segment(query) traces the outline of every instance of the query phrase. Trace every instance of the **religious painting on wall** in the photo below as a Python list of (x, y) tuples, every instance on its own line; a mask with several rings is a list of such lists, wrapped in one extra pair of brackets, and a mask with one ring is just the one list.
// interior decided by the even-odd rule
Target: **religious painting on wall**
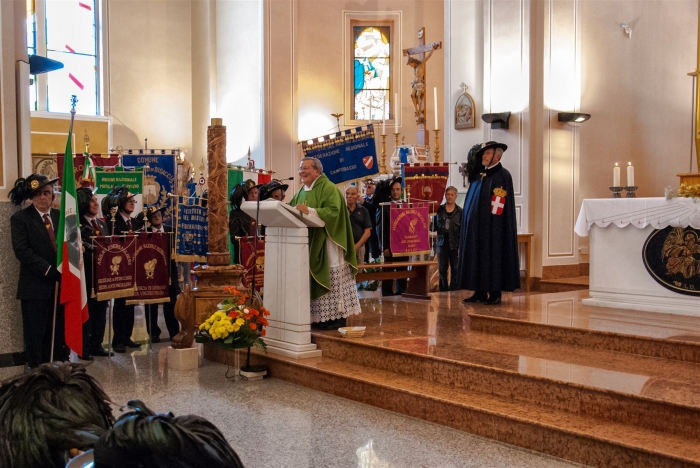
[(476, 111), (474, 102), (471, 96), (466, 91), (466, 85), (462, 94), (458, 98), (455, 107), (455, 129), (467, 129), (475, 127), (475, 118), (474, 118)]
[(643, 250), (643, 259), (646, 269), (655, 280), (664, 287), (681, 294), (700, 297), (700, 230), (689, 227), (674, 227), (670, 226), (660, 230), (654, 230), (646, 240)]

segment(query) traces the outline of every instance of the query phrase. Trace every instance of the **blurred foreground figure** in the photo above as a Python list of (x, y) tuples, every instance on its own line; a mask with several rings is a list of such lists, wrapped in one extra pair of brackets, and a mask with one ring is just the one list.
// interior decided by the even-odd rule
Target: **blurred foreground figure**
[(171, 413), (155, 413), (138, 400), (131, 400), (127, 405), (133, 409), (119, 418), (112, 429), (105, 433), (95, 445), (94, 454), (95, 468), (243, 468), (241, 460), (225, 439), (223, 435), (212, 423), (198, 416), (190, 415), (176, 417)]
[(0, 387), (0, 466), (7, 468), (63, 468), (71, 457), (71, 450), (87, 450), (114, 422), (109, 400), (99, 383), (79, 364), (55, 362), (41, 365), (35, 369), (5, 382)]

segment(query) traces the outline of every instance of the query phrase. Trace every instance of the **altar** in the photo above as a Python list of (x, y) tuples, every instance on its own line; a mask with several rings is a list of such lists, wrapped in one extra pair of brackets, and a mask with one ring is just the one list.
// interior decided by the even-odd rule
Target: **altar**
[[(650, 235), (656, 230), (667, 226), (700, 229), (700, 200), (685, 198), (676, 198), (669, 200), (662, 198), (626, 198), (622, 199), (584, 199), (574, 231), (581, 237), (590, 236), (590, 298), (584, 299), (582, 303), (589, 305), (696, 316), (700, 316), (700, 295), (689, 291), (682, 293), (662, 285), (646, 267), (644, 257), (644, 248)], [(700, 266), (700, 255), (695, 254), (696, 265)], [(696, 270), (695, 276), (700, 275), (700, 270)]]

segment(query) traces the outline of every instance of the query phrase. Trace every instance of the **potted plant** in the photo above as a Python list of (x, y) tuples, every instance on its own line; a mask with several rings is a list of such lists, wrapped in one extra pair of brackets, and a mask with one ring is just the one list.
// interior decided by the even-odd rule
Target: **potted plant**
[(197, 343), (213, 343), (222, 348), (231, 349), (248, 348), (246, 363), (241, 369), (250, 372), (256, 372), (261, 369), (250, 365), (250, 347), (256, 347), (266, 350), (266, 345), (262, 338), (266, 333), (264, 327), (268, 325), (267, 318), (271, 313), (263, 307), (253, 307), (250, 295), (242, 293), (234, 286), (225, 286), (224, 292), (231, 295), (217, 305), (217, 311), (201, 324), (194, 337)]

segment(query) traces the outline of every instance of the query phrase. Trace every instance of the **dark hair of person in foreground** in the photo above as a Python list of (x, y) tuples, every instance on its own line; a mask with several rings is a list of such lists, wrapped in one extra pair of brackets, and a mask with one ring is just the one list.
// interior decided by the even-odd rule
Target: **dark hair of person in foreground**
[(112, 429), (102, 435), (95, 445), (94, 452), (95, 468), (242, 468), (243, 464), (238, 456), (225, 439), (222, 433), (209, 421), (199, 416), (189, 415), (176, 417), (171, 413), (155, 413), (138, 400), (130, 400), (127, 405), (133, 410), (119, 417)]
[(109, 399), (98, 382), (88, 374), (82, 365), (66, 362), (45, 363), (26, 373), (6, 381), (0, 385), (0, 466), (8, 468), (37, 468), (64, 467), (71, 457), (70, 451), (87, 450), (114, 422)]

